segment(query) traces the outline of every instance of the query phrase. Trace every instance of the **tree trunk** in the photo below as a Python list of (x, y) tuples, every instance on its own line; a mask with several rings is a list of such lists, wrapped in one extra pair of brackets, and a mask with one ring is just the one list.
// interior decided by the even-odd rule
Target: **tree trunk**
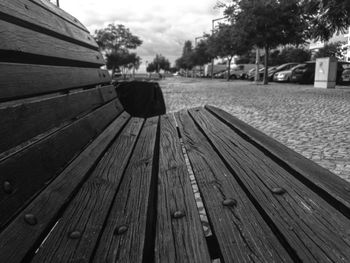
[(267, 85), (268, 83), (268, 63), (269, 51), (269, 47), (267, 46), (265, 46), (265, 60), (264, 58), (265, 62), (264, 60), (265, 67), (264, 72), (264, 85)]
[(114, 78), (115, 70), (116, 69), (114, 65), (112, 68), (112, 80)]
[(258, 83), (260, 80), (259, 69), (260, 69), (259, 65), (260, 67), (260, 51), (258, 47), (256, 49), (256, 64), (255, 79), (255, 83)]
[(227, 75), (228, 73), (227, 77), (227, 81), (231, 80), (230, 79), (230, 75), (231, 63), (233, 57), (229, 57), (231, 58), (228, 58), (228, 68)]

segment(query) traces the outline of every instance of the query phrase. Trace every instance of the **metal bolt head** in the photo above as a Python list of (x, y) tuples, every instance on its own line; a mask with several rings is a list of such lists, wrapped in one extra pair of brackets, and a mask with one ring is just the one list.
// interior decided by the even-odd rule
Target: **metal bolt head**
[(128, 226), (127, 225), (123, 225), (118, 227), (117, 227), (114, 232), (115, 235), (121, 235), (125, 233), (128, 229)]
[(235, 199), (227, 198), (229, 199), (225, 199), (222, 203), (224, 206), (228, 206), (233, 207), (237, 205), (237, 201)]
[(36, 225), (37, 223), (37, 218), (32, 214), (25, 214), (24, 217), (25, 222), (30, 225)]
[(273, 194), (279, 195), (283, 195), (286, 191), (284, 188), (276, 187), (278, 188), (274, 188), (271, 190)]
[(179, 210), (180, 211), (175, 211), (172, 216), (174, 219), (179, 219), (185, 216), (185, 213), (184, 212)]
[(81, 232), (79, 231), (75, 231), (77, 230), (70, 232), (69, 234), (69, 238), (72, 239), (79, 239), (81, 236)]
[(3, 185), (4, 192), (8, 194), (11, 194), (13, 192), (13, 188), (10, 182), (9, 181), (5, 181)]

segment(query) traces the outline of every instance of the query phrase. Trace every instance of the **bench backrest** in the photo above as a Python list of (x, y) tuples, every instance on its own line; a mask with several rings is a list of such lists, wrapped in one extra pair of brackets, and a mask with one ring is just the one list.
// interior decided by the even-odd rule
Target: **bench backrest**
[(0, 172), (0, 230), (8, 223), (10, 219), (47, 185), (79, 153), (121, 113), (122, 108), (116, 96), (114, 87), (110, 85), (110, 77), (107, 71), (99, 68), (105, 63), (95, 41), (86, 28), (76, 19), (46, 0), (0, 0)]

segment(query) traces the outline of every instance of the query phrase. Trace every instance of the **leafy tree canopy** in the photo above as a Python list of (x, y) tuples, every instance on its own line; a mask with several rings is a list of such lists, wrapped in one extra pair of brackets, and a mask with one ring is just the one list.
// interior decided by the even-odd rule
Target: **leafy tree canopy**
[(304, 11), (304, 16), (307, 21), (309, 25), (308, 30), (310, 34), (310, 38), (325, 41), (329, 40), (336, 32), (345, 32), (350, 25), (350, 0), (301, 0), (300, 3)]
[(119, 50), (134, 49), (141, 45), (143, 41), (139, 37), (132, 34), (129, 29), (122, 25), (109, 24), (106, 28), (95, 31), (95, 39), (101, 49), (109, 53), (111, 53)]
[(115, 70), (122, 68), (123, 70), (132, 68), (137, 69), (141, 63), (141, 59), (134, 53), (130, 53), (128, 49), (135, 49), (142, 44), (142, 40), (138, 37), (132, 34), (129, 29), (122, 25), (109, 24), (106, 28), (95, 31), (94, 37), (100, 48), (106, 56), (106, 60), (107, 68), (112, 70), (112, 74), (114, 74)]
[(323, 48), (319, 49), (319, 51), (315, 54), (314, 58), (331, 57), (335, 57), (338, 59), (343, 59), (343, 54), (344, 50), (343, 50), (342, 46), (344, 43), (340, 41), (332, 43), (330, 43), (326, 44)]
[(176, 63), (178, 67), (183, 69), (188, 70), (192, 69), (195, 65), (194, 61), (193, 60), (193, 49), (192, 42), (188, 40), (189, 41), (185, 41), (183, 48), (182, 55), (176, 62)]
[(192, 64), (196, 65), (201, 66), (211, 61), (212, 57), (212, 55), (209, 51), (209, 45), (208, 40), (201, 40), (196, 46), (193, 51), (192, 54)]
[(152, 72), (156, 71), (158, 74), (160, 70), (169, 71), (170, 67), (170, 63), (168, 59), (166, 59), (163, 55), (159, 54), (158, 53), (151, 63), (149, 63), (146, 69), (147, 72)]

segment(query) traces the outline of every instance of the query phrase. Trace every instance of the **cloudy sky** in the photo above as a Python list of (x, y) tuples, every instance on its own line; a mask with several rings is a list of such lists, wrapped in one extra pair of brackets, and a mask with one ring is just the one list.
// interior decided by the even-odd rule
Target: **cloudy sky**
[(159, 53), (165, 56), (173, 63), (181, 54), (183, 45), (186, 40), (190, 40), (194, 42), (195, 37), (201, 36), (205, 32), (210, 33), (212, 20), (222, 16), (222, 11), (213, 8), (218, 0), (153, 0), (149, 1), (141, 0), (73, 0), (60, 0), (60, 7), (78, 19), (93, 33), (95, 29), (100, 29), (111, 23), (123, 24), (130, 29), (132, 33), (137, 35), (143, 40), (143, 44), (136, 51), (141, 58), (143, 63), (142, 68), (144, 68), (147, 61), (152, 61), (155, 55)]

